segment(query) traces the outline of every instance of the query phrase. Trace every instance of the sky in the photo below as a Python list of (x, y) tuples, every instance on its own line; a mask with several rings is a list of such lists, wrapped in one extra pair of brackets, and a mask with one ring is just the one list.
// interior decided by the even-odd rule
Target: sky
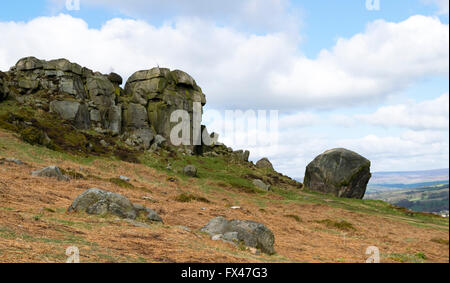
[[(448, 168), (449, 158), (449, 0), (344, 0), (340, 1), (252, 0), (213, 1), (209, 0), (78, 0), (41, 0), (31, 1), (3, 1), (0, 11), (0, 70), (6, 71), (22, 57), (33, 56), (47, 60), (63, 57), (102, 73), (117, 72), (126, 79), (136, 71), (158, 66), (183, 70), (193, 76), (206, 95), (208, 102), (205, 108), (204, 122), (210, 130), (220, 133), (220, 141), (236, 149), (250, 149), (253, 162), (267, 156), (277, 170), (292, 177), (302, 178), (307, 164), (316, 156), (328, 149), (342, 147), (355, 151), (372, 161), (372, 172), (387, 171), (406, 171)], [(259, 134), (236, 126), (228, 132), (230, 121), (222, 122), (216, 118), (226, 117), (226, 110), (259, 111), (278, 111), (278, 134), (266, 135), (255, 143), (241, 137), (249, 132), (254, 135)]]

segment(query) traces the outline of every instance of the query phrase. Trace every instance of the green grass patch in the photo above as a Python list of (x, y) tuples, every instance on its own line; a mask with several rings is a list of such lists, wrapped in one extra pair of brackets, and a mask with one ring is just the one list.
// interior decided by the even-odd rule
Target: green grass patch
[(333, 220), (329, 219), (323, 219), (325, 220), (315, 221), (318, 223), (325, 224), (328, 228), (332, 228), (337, 229), (344, 231), (354, 231), (357, 229), (351, 223), (344, 220), (338, 221)]
[(386, 257), (394, 261), (402, 263), (424, 263), (426, 258), (426, 257), (423, 253), (409, 254), (396, 253), (392, 253), (385, 256)]
[(183, 194), (185, 193), (178, 195), (175, 199), (175, 201), (180, 202), (188, 202), (195, 201), (207, 203), (209, 203), (211, 202), (207, 199), (203, 197), (197, 195), (189, 194)]
[(123, 188), (129, 188), (127, 189), (135, 188), (135, 186), (130, 183), (119, 178), (110, 178), (109, 181), (110, 182), (114, 184)]

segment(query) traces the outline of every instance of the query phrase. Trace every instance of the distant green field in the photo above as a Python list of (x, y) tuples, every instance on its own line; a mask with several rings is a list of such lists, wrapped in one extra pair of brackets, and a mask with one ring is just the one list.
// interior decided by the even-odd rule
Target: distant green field
[(369, 189), (364, 199), (370, 199), (383, 200), (398, 206), (404, 207), (414, 211), (425, 212), (437, 212), (449, 210), (449, 184), (447, 180), (445, 183), (441, 182), (439, 183), (433, 182), (425, 187), (422, 183), (417, 184), (405, 185), (403, 187), (399, 184), (395, 186), (386, 185), (373, 187)]

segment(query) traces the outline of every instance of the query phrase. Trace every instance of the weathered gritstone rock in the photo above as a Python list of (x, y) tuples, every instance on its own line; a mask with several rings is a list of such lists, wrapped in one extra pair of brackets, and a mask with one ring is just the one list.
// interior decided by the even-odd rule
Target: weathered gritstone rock
[(5, 84), (4, 80), (6, 79), (6, 74), (5, 74), (2, 72), (0, 72), (0, 101), (1, 101), (7, 98), (6, 82)]
[[(119, 74), (113, 73), (106, 75), (96, 72), (64, 59), (46, 61), (31, 57), (21, 58), (7, 73), (0, 73), (0, 100), (6, 98), (6, 94), (19, 103), (37, 109), (55, 113), (58, 118), (62, 118), (64, 124), (69, 124), (80, 130), (92, 130), (104, 136), (99, 139), (107, 140), (111, 137), (117, 137), (135, 150), (148, 150), (155, 151), (163, 148), (168, 150), (174, 146), (171, 142), (170, 135), (173, 127), (178, 125), (182, 121), (170, 122), (171, 114), (177, 110), (183, 110), (188, 113), (190, 122), (190, 145), (183, 145), (183, 154), (208, 155), (213, 157), (221, 155), (232, 156), (232, 150), (218, 142), (218, 136), (214, 134), (209, 135), (205, 126), (201, 125), (201, 118), (202, 108), (206, 103), (206, 98), (201, 89), (190, 75), (180, 70), (171, 70), (159, 67), (136, 72), (129, 78), (125, 85), (125, 91), (120, 86), (123, 81)], [(239, 151), (234, 154), (236, 160), (248, 162), (249, 152)], [(197, 133), (193, 133), (194, 124), (201, 126)], [(194, 135), (199, 138), (200, 145), (194, 143)], [(194, 109), (198, 107), (198, 115), (194, 115)]]
[(59, 167), (55, 166), (51, 166), (40, 170), (34, 171), (32, 173), (33, 176), (55, 178), (59, 181), (69, 181), (69, 179), (68, 177), (63, 175)]
[(0, 160), (0, 164), (3, 164), (3, 162), (12, 163), (14, 163), (18, 165), (24, 165), (26, 164), (22, 161), (14, 158), (1, 158)]
[(237, 244), (243, 242), (246, 246), (259, 249), (263, 252), (270, 255), (274, 254), (274, 243), (275, 239), (272, 231), (263, 224), (247, 220), (233, 220), (229, 221), (221, 216), (213, 219), (204, 227), (200, 230), (207, 233), (216, 239), (220, 239)]
[(196, 177), (197, 175), (197, 168), (195, 166), (191, 165), (187, 165), (184, 169), (183, 171), (186, 176), (192, 177)]
[(265, 184), (262, 180), (258, 179), (254, 179), (253, 181), (253, 185), (254, 185), (259, 188), (265, 191), (269, 191), (271, 186), (267, 184)]
[(256, 167), (261, 168), (265, 168), (272, 169), (273, 171), (273, 166), (271, 162), (270, 162), (268, 158), (263, 158), (258, 161), (257, 161), (255, 165), (256, 165)]
[(162, 220), (156, 212), (141, 205), (131, 203), (127, 198), (122, 195), (101, 190), (96, 188), (93, 188), (86, 191), (77, 197), (69, 208), (68, 212), (85, 212), (89, 214), (103, 215), (112, 214), (124, 218), (133, 220), (137, 218), (141, 215), (147, 220), (153, 222), (162, 222)]
[(318, 156), (307, 166), (304, 181), (304, 185), (310, 190), (316, 191), (324, 193), (332, 194), (338, 197), (363, 199), (368, 182), (371, 177), (370, 168), (371, 164), (369, 160), (354, 152), (343, 148), (329, 150)]
[(165, 139), (170, 140), (170, 134), (173, 126), (178, 123), (170, 123), (170, 117), (173, 112), (177, 110), (185, 110), (190, 114), (191, 126), (191, 133), (193, 125), (193, 102), (199, 102), (201, 106), (206, 105), (206, 99), (200, 87), (198, 87), (194, 79), (184, 72), (177, 70), (171, 72), (168, 68), (154, 68), (149, 70), (139, 71), (133, 74), (128, 80), (125, 87), (125, 92), (127, 96), (131, 97), (131, 102), (146, 107), (149, 124), (154, 128), (157, 134), (163, 136)]
[(236, 150), (238, 151), (234, 151), (233, 154), (238, 160), (244, 162), (248, 162), (250, 154), (251, 153), (247, 150)]

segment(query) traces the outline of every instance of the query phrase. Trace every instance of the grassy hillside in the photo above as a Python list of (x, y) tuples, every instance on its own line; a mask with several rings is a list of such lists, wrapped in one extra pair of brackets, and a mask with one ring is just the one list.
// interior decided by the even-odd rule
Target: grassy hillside
[[(273, 173), (261, 170), (220, 158), (182, 156), (176, 153), (159, 155), (146, 152), (138, 157), (141, 163), (128, 163), (112, 156), (76, 155), (50, 149), (44, 146), (27, 144), (19, 139), (19, 134), (0, 130), (0, 158), (17, 158), (27, 163), (23, 165), (7, 162), (0, 163), (0, 262), (63, 262), (66, 258), (65, 251), (68, 246), (79, 247), (82, 262), (306, 262), (364, 262), (366, 258), (365, 251), (368, 246), (379, 246), (383, 262), (448, 262), (448, 220), (430, 215), (410, 212), (390, 205), (382, 201), (342, 199), (301, 190), (287, 183), (275, 185), (272, 192), (263, 192), (255, 188), (249, 180), (255, 175), (268, 179), (274, 179)], [(120, 220), (115, 217), (102, 217), (68, 213), (67, 209), (75, 197), (92, 186), (123, 194), (131, 200), (156, 210), (164, 220), (164, 224), (147, 225)], [(248, 219), (264, 223), (274, 232), (276, 256), (254, 254), (245, 248), (210, 240), (209, 236), (199, 231), (210, 219), (220, 215), (233, 219)], [(67, 183), (45, 178), (32, 177), (29, 172), (50, 165), (59, 165), (73, 179)], [(199, 167), (199, 178), (187, 178), (181, 172), (184, 165), (190, 163)], [(124, 184), (117, 180), (121, 174), (131, 178), (131, 184)]]

